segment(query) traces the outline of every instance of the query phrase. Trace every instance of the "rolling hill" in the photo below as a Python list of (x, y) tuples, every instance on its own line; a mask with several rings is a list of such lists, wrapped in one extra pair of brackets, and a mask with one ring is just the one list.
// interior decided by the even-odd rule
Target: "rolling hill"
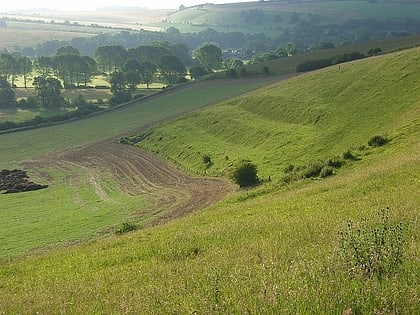
[[(194, 313), (334, 314), (383, 313), (415, 314), (419, 312), (420, 286), (420, 253), (419, 204), (420, 176), (419, 143), (420, 125), (419, 48), (368, 59), (306, 74), (226, 101), (153, 129), (151, 136), (138, 144), (153, 150), (193, 171), (199, 171), (202, 166), (201, 153), (209, 153), (212, 157), (214, 172), (223, 171), (233, 159), (244, 157), (252, 159), (258, 166), (262, 176), (278, 174), (290, 163), (300, 163), (317, 158), (325, 158), (356, 146), (360, 159), (346, 165), (334, 176), (324, 179), (298, 181), (285, 185), (274, 180), (257, 188), (233, 192), (219, 203), (163, 225), (147, 228), (121, 236), (112, 236), (77, 245), (19, 258), (5, 259), (0, 263), (0, 308), (3, 313), (141, 313), (145, 314)], [(351, 273), (340, 255), (339, 232), (345, 230), (349, 219), (357, 223), (364, 217), (375, 223), (375, 212), (389, 206), (390, 223), (402, 222), (405, 242), (402, 263), (394, 272), (382, 277), (359, 276)], [(382, 147), (361, 147), (375, 134), (384, 134), (390, 141)]]
[(184, 32), (198, 32), (210, 27), (220, 32), (239, 32), (256, 34), (263, 33), (273, 38), (279, 36), (285, 29), (289, 29), (296, 23), (303, 21), (309, 21), (321, 25), (332, 23), (340, 24), (346, 22), (367, 19), (374, 19), (378, 21), (400, 21), (406, 19), (418, 20), (418, 12), (420, 3), (415, 1), (411, 2), (371, 1), (349, 1), (261, 1), (215, 5), (210, 3), (191, 7), (168, 14), (168, 19), (150, 25), (163, 28), (175, 27)]
[[(262, 177), (280, 177), (286, 167), (290, 164), (306, 163), (318, 159), (325, 159), (339, 155), (349, 149), (355, 149), (362, 145), (366, 145), (369, 139), (376, 134), (388, 134), (391, 139), (399, 136), (401, 126), (395, 123), (403, 121), (413, 124), (418, 120), (419, 100), (419, 49), (371, 59), (365, 62), (353, 62), (304, 75), (273, 85), (241, 97), (226, 101), (216, 106), (193, 114), (185, 118), (155, 129), (150, 137), (141, 142), (141, 146), (153, 150), (193, 171), (199, 172), (206, 171), (211, 174), (224, 173), (236, 160), (249, 159), (258, 165)], [(209, 168), (201, 162), (204, 154), (211, 155), (213, 165)], [(410, 123), (406, 119), (414, 119)]]

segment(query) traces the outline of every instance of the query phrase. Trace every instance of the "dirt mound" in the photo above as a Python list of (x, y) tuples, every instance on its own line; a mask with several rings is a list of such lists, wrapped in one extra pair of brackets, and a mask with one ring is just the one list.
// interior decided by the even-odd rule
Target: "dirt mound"
[(16, 193), (28, 191), (32, 191), (47, 188), (49, 185), (42, 185), (29, 181), (29, 177), (25, 171), (21, 170), (14, 169), (16, 170), (4, 170), (0, 171), (0, 191), (6, 190), (4, 193)]

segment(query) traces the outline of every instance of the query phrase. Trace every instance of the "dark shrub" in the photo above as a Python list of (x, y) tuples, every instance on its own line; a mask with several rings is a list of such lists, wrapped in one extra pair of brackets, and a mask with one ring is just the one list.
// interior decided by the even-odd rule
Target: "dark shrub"
[(284, 170), (285, 173), (289, 173), (293, 171), (294, 171), (295, 167), (295, 166), (291, 164), (287, 166)]
[(120, 228), (118, 230), (117, 228), (116, 234), (123, 234), (128, 232), (133, 231), (137, 229), (137, 225), (136, 225), (133, 223), (128, 222), (124, 222)]
[(342, 156), (345, 160), (353, 160), (353, 161), (357, 159), (355, 155), (353, 155), (353, 153), (349, 150), (348, 150), (344, 152)]
[(340, 157), (332, 157), (334, 158), (329, 158), (327, 161), (327, 165), (334, 168), (341, 168), (343, 166), (344, 162)]
[(368, 141), (368, 145), (371, 146), (376, 147), (385, 145), (388, 141), (386, 138), (380, 135), (375, 135)]
[(203, 163), (209, 165), (212, 163), (210, 155), (206, 154), (203, 156)]
[(243, 161), (234, 167), (234, 169), (231, 174), (231, 179), (237, 184), (241, 187), (245, 187), (257, 185), (259, 183), (259, 179), (257, 175), (257, 166), (249, 161)]
[(303, 173), (303, 176), (307, 178), (317, 177), (320, 173), (324, 165), (322, 162), (323, 161), (313, 161), (315, 162), (310, 162), (305, 169)]

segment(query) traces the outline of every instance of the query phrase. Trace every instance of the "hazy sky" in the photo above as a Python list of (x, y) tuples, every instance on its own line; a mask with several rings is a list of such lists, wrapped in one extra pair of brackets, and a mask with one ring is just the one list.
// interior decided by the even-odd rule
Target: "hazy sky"
[(186, 6), (190, 6), (203, 3), (212, 3), (216, 4), (223, 3), (244, 2), (248, 2), (251, 0), (181, 0), (114, 0), (50, 0), (19, 0), (9, 1), (1, 0), (0, 8), (0, 12), (6, 12), (11, 10), (15, 10), (39, 8), (44, 8), (64, 10), (92, 10), (99, 7), (118, 6), (129, 6), (153, 8), (166, 9), (176, 9), (182, 4)]

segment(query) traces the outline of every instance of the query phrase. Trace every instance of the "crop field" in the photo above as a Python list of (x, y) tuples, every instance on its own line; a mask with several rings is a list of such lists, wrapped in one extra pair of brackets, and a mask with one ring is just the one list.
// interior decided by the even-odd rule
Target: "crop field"
[[(49, 189), (16, 195), (0, 195), (1, 219), (5, 224), (0, 230), (0, 238), (8, 240), (0, 245), (0, 256), (16, 255), (35, 248), (89, 238), (115, 230), (116, 226), (126, 221), (132, 221), (144, 225), (161, 220), (173, 213), (181, 214), (192, 209), (195, 202), (208, 203), (207, 198), (218, 200), (221, 193), (218, 188), (225, 186), (218, 181), (202, 181), (183, 176), (157, 159), (152, 159), (140, 151), (134, 151), (129, 147), (118, 144), (118, 135), (147, 126), (169, 117), (175, 117), (222, 99), (237, 95), (269, 83), (272, 77), (265, 80), (240, 80), (203, 82), (167, 91), (158, 97), (135, 103), (111, 112), (61, 125), (1, 135), (1, 169), (24, 167), (36, 181), (50, 185)], [(131, 173), (142, 173), (145, 177), (135, 177), (125, 182)], [(161, 195), (156, 197), (157, 192), (152, 197), (150, 192), (159, 190)], [(145, 172), (148, 168), (155, 169), (156, 174)], [(94, 144), (103, 139), (110, 139), (105, 143)], [(110, 148), (115, 151), (112, 155), (107, 153)], [(63, 224), (70, 226), (63, 229)], [(166, 212), (162, 213), (162, 207)], [(38, 231), (34, 233), (26, 231)]]
[(80, 32), (67, 32), (60, 30), (31, 30), (29, 26), (28, 29), (0, 29), (0, 50), (9, 49), (14, 49), (17, 47), (23, 48), (28, 46), (28, 42), (32, 45), (38, 45), (50, 40), (70, 40), (76, 37), (82, 37), (93, 36), (93, 34), (84, 33)]
[[(68, 41), (77, 37), (87, 37), (102, 33), (118, 32), (124, 29), (140, 30), (138, 29), (159, 30), (154, 27), (149, 27), (146, 25), (163, 20), (171, 10), (145, 10), (137, 9), (135, 10), (113, 10), (74, 12), (61, 12), (41, 11), (37, 13), (29, 15), (21, 14), (6, 14), (4, 16), (15, 20), (11, 21), (7, 21), (7, 28), (0, 28), (0, 50), (7, 49), (11, 50), (17, 47), (23, 48), (28, 47), (32, 47), (50, 40), (63, 40)], [(70, 24), (64, 25), (58, 23), (63, 23), (67, 20)], [(36, 23), (32, 21), (43, 21), (43, 23)], [(96, 28), (95, 24), (101, 26)]]
[[(140, 104), (73, 123), (0, 136), (7, 151), (0, 151), (0, 161), (9, 168), (15, 165), (30, 169), (36, 182), (48, 181), (56, 198), (71, 196), (60, 206), (56, 200), (44, 207), (51, 210), (38, 217), (29, 211), (47, 190), (18, 195), (0, 195), (0, 206), (12, 200), (20, 206), (1, 209), (0, 240), (14, 239), (13, 248), (3, 249), (0, 265), (0, 309), (4, 314), (27, 313), (56, 313), (203, 314), (416, 314), (420, 312), (420, 231), (419, 227), (420, 159), (419, 48), (316, 71), (254, 90), (261, 82), (206, 82), (209, 92), (205, 93), (203, 82), (150, 99), (139, 112)], [(361, 230), (382, 226), (377, 211), (389, 207), (389, 219), (383, 227), (393, 230), (393, 225), (401, 226), (401, 261), (385, 274), (360, 273), (344, 259), (340, 234), (352, 223)], [(211, 154), (213, 164), (208, 171), (222, 170), (237, 158), (249, 158), (257, 164), (262, 177), (272, 174), (273, 180), (254, 188), (239, 190), (222, 179), (189, 177), (141, 147), (149, 148), (192, 171), (202, 171), (201, 153)], [(286, 184), (276, 178), (289, 163), (298, 164), (341, 153), (350, 148), (358, 157), (342, 167), (332, 177), (300, 180)], [(57, 221), (57, 235), (67, 226), (85, 225), (86, 234), (81, 239), (63, 238), (39, 246), (48, 251), (13, 257), (33, 248), (22, 249), (22, 244), (32, 238), (43, 239), (42, 228), (55, 238), (52, 227)], [(122, 235), (113, 234), (112, 216), (119, 216), (119, 220), (137, 222), (142, 229)], [(116, 143), (121, 135), (146, 135), (135, 147)], [(384, 135), (389, 141), (380, 147), (367, 146), (367, 140), (375, 134)], [(221, 97), (220, 103), (180, 117), (175, 114), (198, 109), (216, 96)], [(7, 220), (10, 215), (18, 216), (22, 212), (24, 230)], [(140, 213), (127, 209), (124, 205), (142, 208), (146, 215), (141, 220), (135, 219)], [(237, 92), (253, 91), (240, 97), (224, 100), (222, 96), (233, 95)], [(51, 224), (43, 224), (32, 230), (46, 215), (51, 217)], [(78, 203), (78, 209), (70, 210), (65, 205), (70, 200)], [(121, 206), (121, 213), (112, 212), (111, 203)], [(98, 217), (94, 222), (86, 220), (89, 211)], [(178, 119), (162, 124), (162, 119), (172, 116)], [(91, 239), (92, 232), (108, 236)], [(70, 246), (69, 241), (91, 240)], [(189, 214), (179, 218), (178, 210)], [(29, 146), (39, 140), (40, 146)]]

